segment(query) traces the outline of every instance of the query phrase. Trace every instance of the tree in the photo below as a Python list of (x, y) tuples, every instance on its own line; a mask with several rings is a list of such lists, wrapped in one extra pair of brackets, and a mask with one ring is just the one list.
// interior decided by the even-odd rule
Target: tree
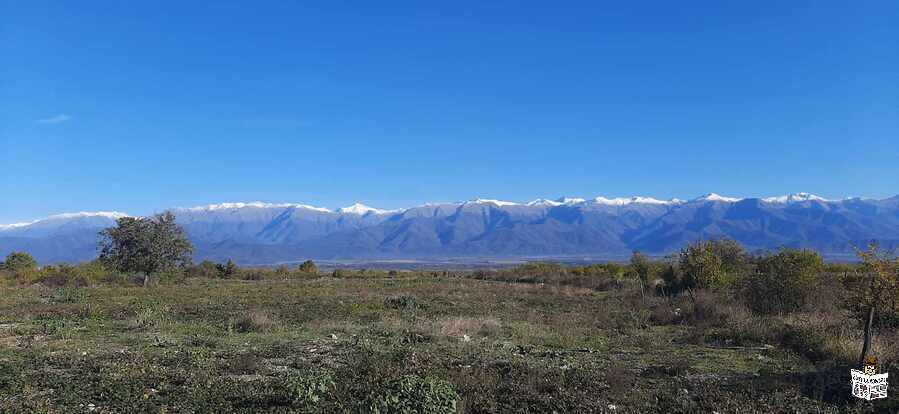
[(863, 364), (871, 350), (871, 344), (873, 337), (873, 324), (878, 313), (899, 311), (899, 260), (887, 253), (880, 250), (876, 243), (871, 243), (866, 251), (857, 249), (857, 253), (862, 261), (859, 272), (855, 278), (849, 282), (850, 299), (849, 306), (853, 316), (861, 321), (864, 325), (864, 338), (858, 365)]
[(634, 251), (630, 260), (631, 271), (635, 278), (640, 282), (641, 296), (641, 300), (645, 301), (645, 286), (650, 282), (651, 272), (651, 265), (647, 257), (638, 251)]
[(150, 276), (157, 273), (172, 270), (190, 265), (193, 248), (182, 228), (175, 223), (175, 217), (170, 211), (145, 218), (125, 217), (118, 219), (116, 227), (111, 227), (100, 232), (99, 258), (105, 265), (123, 272), (135, 272), (144, 274), (144, 286), (148, 284)]
[(15, 273), (20, 273), (34, 270), (37, 268), (37, 264), (31, 255), (26, 252), (11, 252), (6, 258), (0, 267), (5, 270)]

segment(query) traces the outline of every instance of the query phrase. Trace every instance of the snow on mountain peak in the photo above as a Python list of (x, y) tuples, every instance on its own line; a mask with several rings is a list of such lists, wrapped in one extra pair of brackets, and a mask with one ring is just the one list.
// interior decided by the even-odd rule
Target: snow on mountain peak
[(266, 203), (259, 201), (245, 203), (243, 202), (238, 202), (214, 204), (203, 206), (192, 207), (184, 209), (190, 211), (204, 211), (227, 210), (247, 208), (299, 208), (313, 210), (323, 212), (331, 212), (330, 209), (301, 204), (287, 203)]
[(652, 204), (663, 205), (676, 203), (680, 201), (675, 199), (668, 201), (660, 200), (650, 197), (635, 196), (629, 197), (622, 197), (610, 199), (600, 196), (594, 199), (595, 204), (600, 204), (618, 206), (633, 204)]
[(556, 201), (567, 205), (584, 203), (586, 200), (582, 198), (577, 198), (561, 197), (555, 200)]
[(88, 212), (66, 213), (58, 214), (50, 216), (43, 220), (60, 219), (85, 218), (86, 217), (104, 217), (109, 218), (115, 220), (124, 217), (128, 217), (129, 215), (125, 213), (113, 211), (99, 211), (97, 212)]
[(356, 203), (350, 206), (337, 209), (338, 213), (345, 214), (349, 214), (364, 215), (370, 213), (379, 214), (383, 214), (395, 212), (397, 210), (384, 210), (370, 207), (360, 203)]
[(488, 199), (476, 198), (468, 203), (479, 204), (493, 204), (500, 207), (504, 206), (508, 206), (519, 205), (518, 203), (498, 200), (492, 199)]
[(25, 227), (36, 223), (41, 220), (33, 220), (35, 221), (18, 223), (6, 224), (0, 224), (0, 231), (23, 227)]
[(531, 206), (538, 206), (542, 205), (547, 206), (558, 206), (563, 204), (564, 203), (558, 201), (540, 198), (539, 198), (527, 203), (526, 205)]
[(693, 201), (706, 201), (719, 202), (732, 203), (737, 202), (742, 200), (741, 198), (737, 198), (722, 196), (715, 193), (709, 193), (698, 198)]
[(804, 192), (801, 192), (793, 194), (788, 195), (773, 197), (763, 198), (762, 201), (770, 203), (789, 203), (811, 201), (827, 202), (832, 200), (826, 199), (822, 197), (812, 194)]
[(577, 204), (585, 202), (585, 200), (581, 198), (560, 197), (554, 200), (539, 198), (528, 203), (525, 205), (532, 206), (536, 206), (540, 205), (545, 206), (551, 206), (570, 205)]
[(114, 220), (124, 217), (128, 217), (129, 215), (125, 213), (113, 211), (99, 211), (97, 212), (87, 212), (65, 213), (52, 215), (42, 219), (39, 219), (27, 222), (0, 225), (0, 231), (21, 228), (41, 223), (83, 218), (102, 217)]

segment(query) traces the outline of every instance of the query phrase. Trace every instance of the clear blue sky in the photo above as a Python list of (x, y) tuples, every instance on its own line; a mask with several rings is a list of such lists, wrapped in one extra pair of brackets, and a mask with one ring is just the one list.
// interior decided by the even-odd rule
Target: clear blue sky
[(711, 192), (735, 196), (764, 196), (806, 191), (829, 197), (855, 196), (886, 197), (899, 193), (899, 3), (893, 1), (522, 2), (518, 1), (386, 2), (154, 2), (40, 1), (0, 1), (0, 195), (0, 223), (23, 221), (68, 211), (117, 210), (139, 215), (167, 208), (230, 201), (302, 202), (333, 208), (359, 201), (383, 208), (483, 197), (525, 201), (538, 197), (639, 195), (688, 198)]

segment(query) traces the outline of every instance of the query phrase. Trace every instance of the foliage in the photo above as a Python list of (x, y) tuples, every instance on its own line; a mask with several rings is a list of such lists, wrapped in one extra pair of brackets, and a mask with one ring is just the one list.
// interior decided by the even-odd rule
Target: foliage
[(57, 303), (82, 303), (88, 298), (84, 288), (70, 287), (60, 287), (55, 290), (52, 296), (52, 300)]
[(661, 277), (665, 284), (660, 288), (668, 294), (676, 294), (684, 291), (691, 292), (696, 289), (719, 288), (725, 288), (730, 286), (748, 270), (748, 256), (743, 248), (737, 242), (727, 239), (707, 241), (698, 241), (683, 248), (676, 256), (676, 261), (663, 270)]
[(315, 263), (311, 260), (306, 260), (298, 266), (297, 271), (304, 274), (318, 274), (318, 269)]
[(100, 260), (111, 268), (124, 272), (140, 272), (148, 275), (187, 266), (191, 261), (192, 246), (188, 240), (183, 229), (175, 223), (175, 217), (170, 211), (147, 218), (124, 217), (117, 220), (117, 226), (105, 229), (101, 232), (100, 251)]
[(314, 375), (292, 378), (288, 384), (294, 393), (294, 405), (300, 409), (306, 411), (319, 411), (323, 402), (334, 398), (336, 383), (332, 375), (327, 373)]
[(411, 374), (389, 382), (383, 388), (368, 396), (368, 411), (374, 413), (452, 413), (456, 412), (458, 396), (452, 385), (444, 381), (428, 377), (422, 378)]
[(216, 268), (218, 275), (218, 277), (227, 279), (234, 277), (238, 273), (238, 269), (235, 263), (230, 259), (229, 259), (226, 264), (216, 264)]
[(868, 309), (873, 308), (878, 312), (899, 311), (899, 259), (882, 250), (875, 244), (870, 244), (867, 250), (861, 250), (857, 252), (862, 261), (861, 265), (845, 282), (846, 287), (850, 293), (846, 306), (851, 310), (854, 317), (861, 320), (866, 316)]
[(393, 297), (389, 297), (384, 300), (384, 304), (385, 308), (391, 309), (395, 309), (405, 311), (409, 311), (414, 310), (419, 307), (417, 299), (413, 296), (403, 295), (404, 296)]
[(741, 292), (745, 302), (754, 311), (765, 314), (789, 312), (798, 310), (804, 306), (813, 290), (818, 283), (823, 267), (823, 259), (815, 252), (809, 250), (783, 249), (776, 254), (760, 258), (758, 262), (756, 272), (749, 275), (742, 281)]
[(203, 260), (201, 263), (188, 267), (185, 272), (190, 277), (212, 278), (219, 277), (220, 273), (216, 263), (209, 260)]
[(5, 260), (0, 265), (0, 269), (6, 270), (15, 273), (22, 273), (32, 271), (37, 268), (37, 263), (31, 255), (26, 252), (13, 252), (6, 256)]

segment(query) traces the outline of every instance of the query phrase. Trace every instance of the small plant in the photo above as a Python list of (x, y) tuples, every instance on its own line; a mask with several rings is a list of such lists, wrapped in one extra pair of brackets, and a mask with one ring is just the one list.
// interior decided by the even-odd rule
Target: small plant
[(87, 294), (83, 288), (73, 287), (60, 287), (54, 291), (51, 298), (54, 303), (83, 303), (87, 298)]
[(442, 380), (431, 378), (423, 378), (412, 375), (408, 375), (389, 382), (381, 389), (369, 395), (368, 400), (368, 410), (373, 413), (456, 413), (456, 407), (459, 396), (450, 383)]
[(169, 318), (170, 309), (168, 306), (155, 303), (142, 303), (144, 304), (139, 304), (135, 312), (133, 323), (134, 326), (141, 329), (149, 329), (157, 327), (167, 322)]
[(336, 385), (333, 377), (329, 374), (321, 374), (319, 375), (298, 377), (289, 380), (289, 385), (293, 392), (294, 396), (293, 402), (294, 406), (304, 411), (320, 411), (322, 402), (332, 398)]
[(413, 296), (404, 295), (402, 296), (385, 298), (384, 303), (385, 308), (406, 311), (411, 311), (417, 309), (419, 305), (416, 298)]

